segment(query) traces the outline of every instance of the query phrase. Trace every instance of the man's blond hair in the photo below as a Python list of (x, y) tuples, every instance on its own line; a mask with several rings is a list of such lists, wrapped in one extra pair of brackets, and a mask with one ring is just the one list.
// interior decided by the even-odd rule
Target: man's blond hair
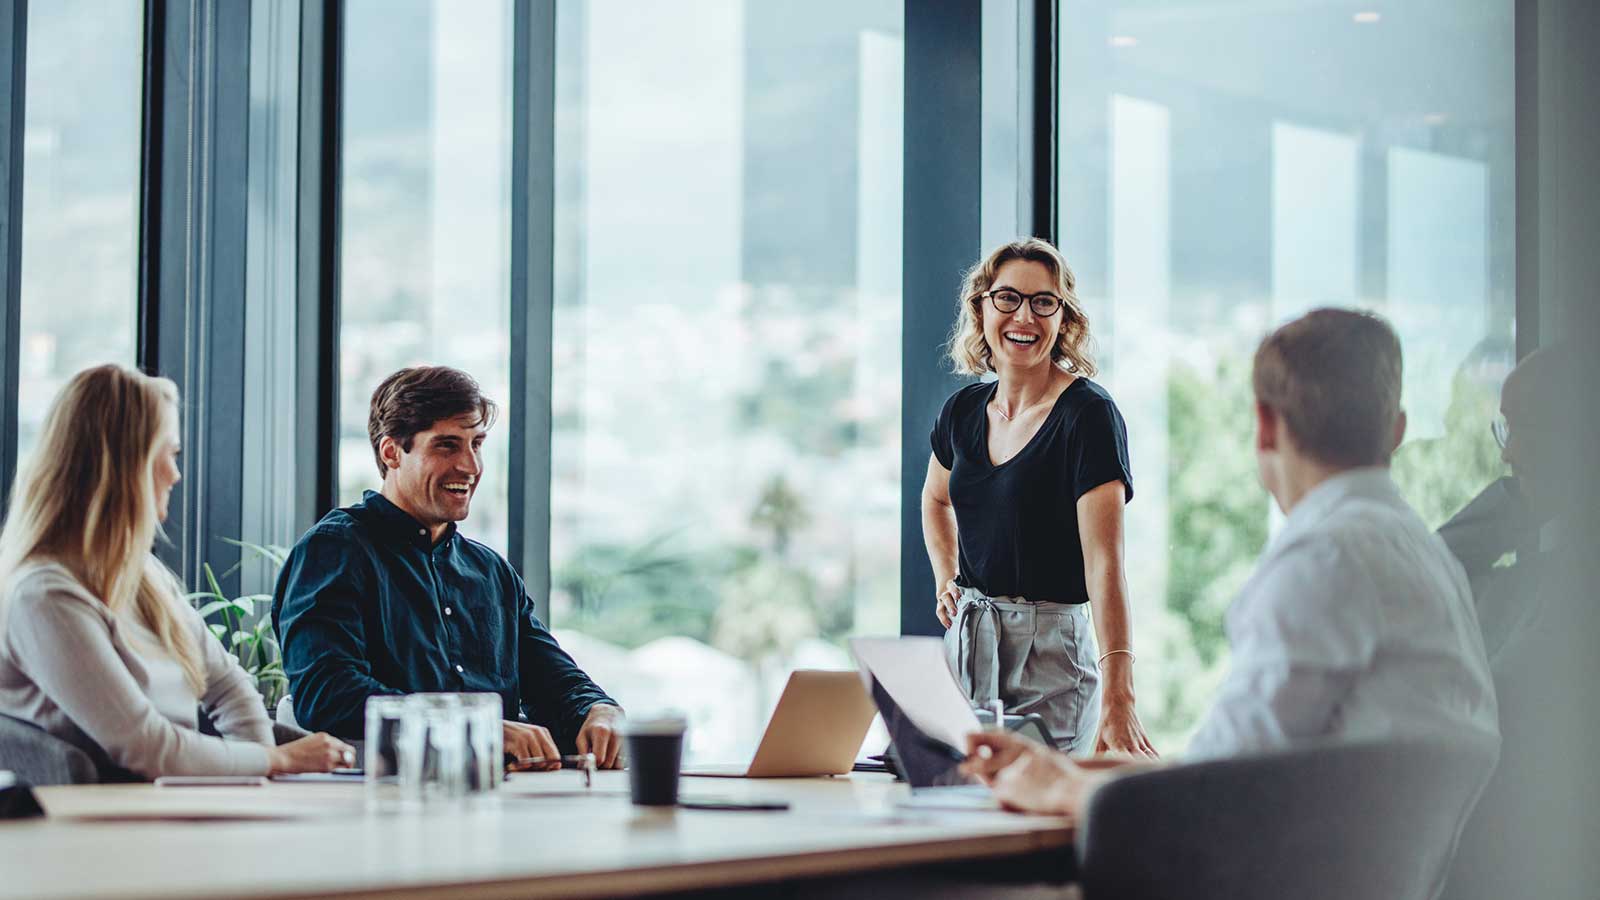
[(1387, 464), (1392, 453), (1395, 423), (1401, 411), (1402, 357), (1399, 339), (1387, 321), (1371, 313), (1328, 308), (1315, 310), (1278, 328), (1262, 341), (1254, 357), (1253, 384), (1256, 399), (1282, 416), (1301, 452), (1322, 463), (1343, 468)]

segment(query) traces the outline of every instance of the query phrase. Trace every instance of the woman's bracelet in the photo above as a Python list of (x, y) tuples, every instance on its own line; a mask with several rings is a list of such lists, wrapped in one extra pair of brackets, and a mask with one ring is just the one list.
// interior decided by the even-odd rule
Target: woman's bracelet
[(1097, 661), (1097, 666), (1103, 663), (1106, 658), (1116, 654), (1127, 654), (1130, 659), (1130, 663), (1134, 662), (1136, 658), (1132, 650), (1128, 649), (1115, 649), (1107, 652), (1099, 657)]

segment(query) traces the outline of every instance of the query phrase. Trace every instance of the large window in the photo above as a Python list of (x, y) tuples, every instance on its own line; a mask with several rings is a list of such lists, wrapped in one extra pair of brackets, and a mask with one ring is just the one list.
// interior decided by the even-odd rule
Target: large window
[(135, 353), (140, 139), (142, 18), (140, 3), (107, 4), (66, 0), (31, 4), (28, 14), (20, 323), (19, 454), (24, 457), (35, 442), (49, 405), (68, 378), (83, 367), (106, 362), (133, 363)]
[(470, 372), (502, 409), (502, 419), (485, 444), (483, 477), (463, 532), (503, 551), (507, 541), (509, 460), (504, 414), (510, 402), (509, 345), (510, 0), (347, 0), (346, 23), (341, 246), (341, 338), (338, 467), (341, 505), (380, 483), (366, 429), (371, 392), (383, 378), (401, 367), (420, 364), (452, 365)]
[(1430, 524), (1437, 525), (1501, 470), (1489, 427), (1500, 381), (1513, 362), (1514, 211), (1512, 2), (1487, 0), (1447, 4), (1260, 4), (1222, 0), (1151, 3), (1063, 0), (1061, 12), (1061, 228), (1063, 251), (1075, 268), (1104, 364), (1101, 378), (1126, 413), (1137, 496), (1130, 506), (1127, 555), (1140, 655), (1138, 686), (1142, 714), (1167, 750), (1178, 750), (1226, 665), (1222, 615), (1278, 520), (1255, 474), (1248, 365), (1256, 342), (1268, 328), (1315, 306), (1334, 305), (1370, 308), (1388, 317), (1402, 336), (1409, 433), (1393, 464), (1399, 486)]
[(752, 749), (789, 668), (848, 668), (847, 635), (898, 632), (902, 74), (901, 2), (750, 3), (726, 0), (649, 4), (595, 0), (558, 6), (558, 157), (552, 466), (552, 613), (559, 638), (603, 685), (629, 707), (678, 706), (691, 715), (690, 757), (732, 759)]

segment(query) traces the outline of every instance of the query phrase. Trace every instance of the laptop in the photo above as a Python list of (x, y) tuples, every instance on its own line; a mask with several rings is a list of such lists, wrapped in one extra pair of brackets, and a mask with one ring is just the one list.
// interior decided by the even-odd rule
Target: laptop
[(861, 676), (853, 671), (797, 670), (791, 674), (752, 759), (748, 764), (684, 766), (683, 776), (768, 778), (849, 774), (877, 710), (863, 687)]

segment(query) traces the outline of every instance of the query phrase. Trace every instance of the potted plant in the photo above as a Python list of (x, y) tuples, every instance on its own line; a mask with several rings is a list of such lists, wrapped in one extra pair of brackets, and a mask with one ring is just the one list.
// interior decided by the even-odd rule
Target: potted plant
[[(238, 660), (245, 672), (252, 677), (270, 716), (274, 714), (279, 700), (287, 690), (288, 683), (270, 615), (255, 613), (260, 603), (270, 608), (272, 594), (246, 594), (228, 598), (208, 562), (202, 566), (206, 589), (187, 594), (186, 599), (195, 605), (211, 631)], [(222, 538), (228, 543), (240, 548), (244, 554), (239, 562), (224, 572), (221, 578), (226, 578), (240, 569), (248, 559), (257, 558), (267, 561), (274, 576), (287, 559), (287, 548)], [(211, 621), (220, 614), (221, 622)]]

